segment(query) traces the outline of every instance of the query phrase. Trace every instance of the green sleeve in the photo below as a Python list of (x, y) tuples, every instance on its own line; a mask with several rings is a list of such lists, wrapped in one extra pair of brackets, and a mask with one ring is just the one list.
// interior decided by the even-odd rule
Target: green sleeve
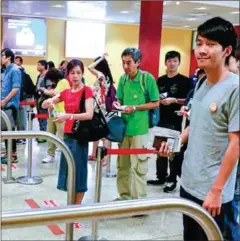
[(121, 101), (123, 101), (123, 86), (122, 82), (123, 76), (121, 76), (119, 82), (117, 89), (117, 99)]
[(152, 74), (148, 73), (147, 76), (147, 82), (146, 80), (147, 86), (148, 96), (150, 101), (158, 101), (160, 99), (159, 94), (160, 96), (156, 80), (155, 79)]

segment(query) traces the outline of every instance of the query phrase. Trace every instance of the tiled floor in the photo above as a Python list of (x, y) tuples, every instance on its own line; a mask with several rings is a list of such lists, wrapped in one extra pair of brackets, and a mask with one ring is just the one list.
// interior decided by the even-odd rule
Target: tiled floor
[[(67, 196), (65, 192), (60, 191), (56, 189), (57, 178), (59, 161), (48, 164), (42, 164), (42, 159), (46, 156), (47, 144), (38, 144), (34, 139), (33, 144), (33, 174), (42, 177), (44, 182), (38, 185), (6, 184), (2, 184), (2, 211), (18, 210), (29, 209), (36, 206), (45, 207), (46, 203), (51, 206), (56, 205), (66, 205)], [(122, 219), (101, 221), (99, 225), (99, 235), (109, 240), (182, 240), (182, 225), (181, 214), (175, 213), (158, 212), (152, 214), (147, 217), (137, 218), (126, 218)], [(2, 240), (64, 240), (65, 236), (63, 233), (65, 230), (65, 225), (61, 224), (51, 230), (48, 226), (44, 226), (2, 230)], [(106, 202), (110, 201), (117, 197), (116, 178), (109, 178), (103, 177), (102, 184), (101, 201)], [(13, 168), (13, 176), (18, 177), (26, 174), (27, 158), (27, 150), (26, 145), (18, 146), (19, 159), (19, 163), (14, 165), (17, 168)], [(96, 162), (89, 162), (89, 167), (88, 184), (89, 190), (86, 194), (83, 201), (84, 205), (93, 203), (94, 193), (95, 176)], [(74, 232), (74, 239), (76, 240), (83, 236), (91, 234), (91, 222), (82, 222), (78, 220), (83, 225), (80, 229), (77, 223)], [(172, 194), (167, 194), (163, 193), (162, 188), (149, 186), (148, 189), (148, 197), (164, 198), (165, 197), (175, 197), (179, 195), (178, 191)], [(148, 178), (155, 178), (155, 156), (149, 162), (149, 167)], [(116, 156), (112, 156), (111, 161), (111, 170), (116, 172)], [(1, 170), (2, 177), (6, 176), (6, 165), (1, 165), (5, 170)], [(37, 126), (36, 121), (33, 126)], [(112, 146), (116, 149), (116, 144)], [(90, 145), (89, 154), (92, 146)]]

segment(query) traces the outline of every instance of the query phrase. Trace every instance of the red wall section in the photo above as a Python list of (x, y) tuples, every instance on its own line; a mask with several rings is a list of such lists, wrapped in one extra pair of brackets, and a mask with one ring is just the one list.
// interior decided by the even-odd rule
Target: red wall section
[(240, 26), (234, 26), (235, 30), (237, 33), (238, 39), (240, 39)]
[(160, 59), (160, 49), (161, 45), (162, 25), (163, 5), (163, 1), (141, 1), (140, 29), (139, 38), (139, 48), (141, 51), (143, 56), (142, 61), (140, 67), (144, 70), (148, 71), (153, 74), (156, 79), (158, 78), (159, 67)]

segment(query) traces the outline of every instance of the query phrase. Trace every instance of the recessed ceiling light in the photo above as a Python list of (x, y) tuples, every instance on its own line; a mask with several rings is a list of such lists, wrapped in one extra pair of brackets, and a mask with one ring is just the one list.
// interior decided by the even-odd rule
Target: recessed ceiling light
[(25, 4), (32, 3), (32, 1), (19, 1), (19, 3)]
[(183, 26), (183, 28), (187, 28), (192, 27), (188, 25), (184, 25), (186, 26)]
[(194, 18), (188, 18), (185, 20), (190, 21), (194, 21), (198, 19)]
[(129, 11), (122, 11), (119, 13), (125, 14), (129, 13)]
[(41, 15), (41, 13), (39, 12), (34, 13), (37, 15)]
[(180, 3), (180, 1), (178, 1), (177, 0), (176, 5), (179, 5)]
[(198, 10), (206, 10), (208, 8), (204, 7), (199, 7), (194, 9)]
[(194, 17), (207, 16), (207, 13), (190, 13), (187, 15)]
[(63, 8), (64, 6), (65, 5), (56, 4), (58, 5), (53, 5), (53, 7), (58, 8)]
[(239, 11), (234, 11), (232, 12), (230, 13), (232, 14), (239, 14)]

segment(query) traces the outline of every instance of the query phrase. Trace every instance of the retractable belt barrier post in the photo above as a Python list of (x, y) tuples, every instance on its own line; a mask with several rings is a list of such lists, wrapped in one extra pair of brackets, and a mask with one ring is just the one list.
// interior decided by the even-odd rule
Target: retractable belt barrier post
[[(102, 174), (102, 160), (103, 158), (106, 154), (106, 148), (102, 147), (98, 147), (97, 150), (97, 159), (96, 174), (95, 191), (94, 202), (96, 203), (100, 203), (101, 193)], [(98, 228), (98, 224), (96, 220), (93, 220), (92, 223), (92, 235), (90, 236), (84, 236), (79, 239), (80, 240), (108, 240), (102, 237), (98, 237), (97, 234)]]
[[(76, 173), (76, 168), (75, 164), (74, 159), (69, 149), (63, 141), (57, 137), (50, 133), (42, 131), (2, 131), (1, 134), (2, 139), (8, 139), (23, 138), (27, 139), (38, 138), (44, 138), (58, 146), (59, 148), (62, 152), (66, 159), (67, 163), (68, 176), (67, 179), (67, 205), (71, 205), (75, 204), (75, 195), (76, 191), (75, 187)], [(73, 223), (67, 223), (66, 226), (66, 233), (65, 240), (70, 241), (74, 240), (73, 239)]]
[[(12, 140), (8, 140), (7, 157), (7, 177), (2, 179), (5, 184), (16, 183), (15, 177), (14, 179), (12, 176)], [(7, 127), (7, 131), (12, 131), (12, 128), (11, 123), (7, 115), (4, 111), (1, 110), (1, 116), (5, 122)]]
[[(17, 178), (16, 181), (19, 183), (29, 185), (34, 185), (39, 184), (43, 182), (43, 179), (37, 176), (32, 176), (32, 139), (28, 139), (27, 141), (28, 151), (28, 159), (27, 172), (27, 176), (22, 176)], [(32, 131), (33, 122), (34, 114), (33, 112), (29, 111), (28, 112), (28, 131)]]
[[(154, 150), (144, 149), (107, 149), (103, 147), (98, 147), (97, 152), (97, 161), (96, 174), (95, 191), (95, 195), (94, 199), (95, 203), (99, 203), (100, 201), (101, 190), (102, 174), (102, 160), (104, 156), (109, 155), (122, 155), (141, 154), (154, 154)], [(90, 236), (84, 236), (79, 239), (80, 240), (107, 240), (106, 238), (100, 237), (97, 236), (98, 230), (98, 224), (96, 220), (92, 220), (92, 235)]]
[[(116, 177), (116, 173), (115, 172), (111, 172), (111, 156), (109, 156), (108, 163), (107, 164), (106, 171), (104, 173), (104, 177), (109, 178)], [(112, 145), (111, 141), (110, 144), (110, 150), (112, 146)]]

